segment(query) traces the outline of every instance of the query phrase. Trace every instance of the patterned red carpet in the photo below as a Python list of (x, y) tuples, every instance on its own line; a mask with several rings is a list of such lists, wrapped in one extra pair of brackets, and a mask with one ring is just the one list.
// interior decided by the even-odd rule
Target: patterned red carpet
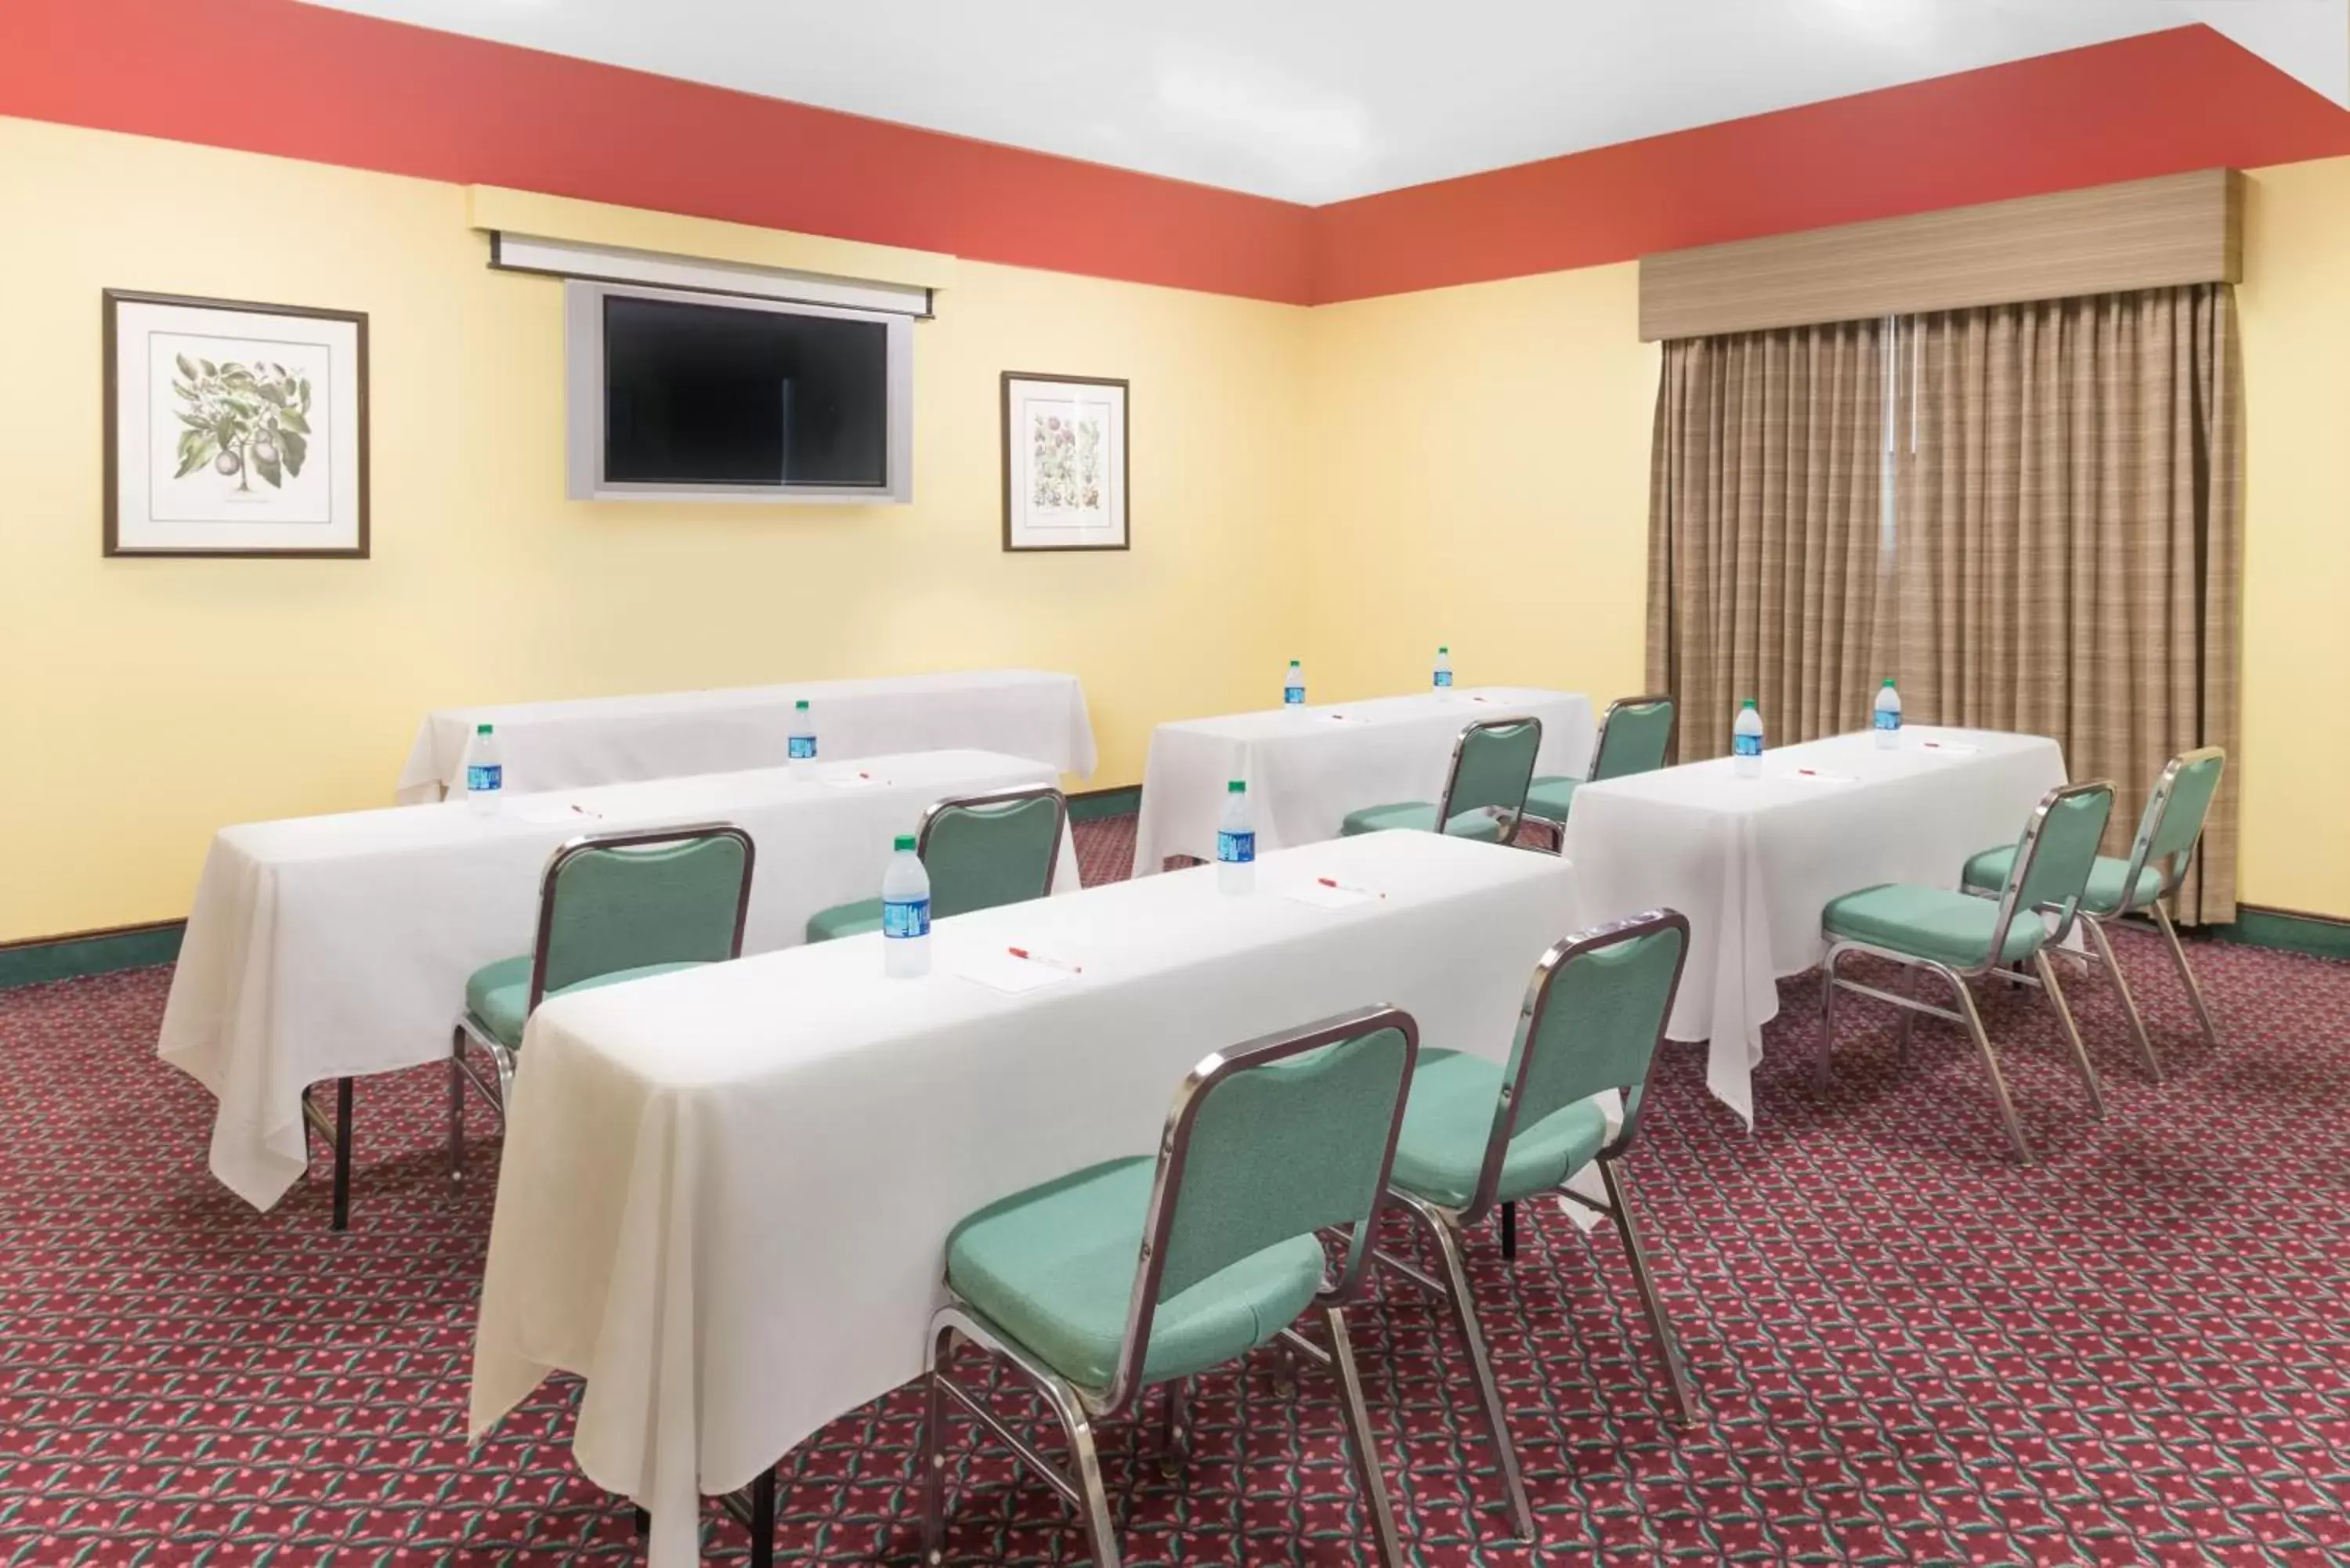
[[(2010, 1166), (1975, 1065), (1952, 1031), (1921, 1026), (1909, 1066), (1896, 1066), (1885, 1015), (1854, 1008), (1829, 1097), (1805, 1087), (1815, 982), (1790, 981), (1762, 1075), (1760, 1127), (1749, 1137), (1703, 1094), (1699, 1054), (1678, 1048), (1661, 1069), (1653, 1138), (1632, 1169), (1706, 1410), (1685, 1432), (1663, 1420), (1635, 1297), (1615, 1242), (1542, 1213), (1511, 1268), (1487, 1240), (1474, 1265), (1545, 1541), (1539, 1552), (1504, 1544), (1491, 1461), (1473, 1437), (1460, 1358), (1428, 1303), (1403, 1288), (1357, 1309), (1357, 1334), (1409, 1540), (1426, 1563), (1825, 1562), (2319, 1563), (2350, 1557), (2350, 966), (2210, 944), (2197, 954), (2228, 1040), (2206, 1052), (2151, 937), (2123, 939), (2176, 1079), (2156, 1089), (2132, 1066), (2117, 1011), (2094, 981), (2074, 987), (2115, 1106), (2094, 1124), (2031, 998), (2002, 998), (1991, 1015), (2043, 1165)], [(475, 1450), (463, 1438), (466, 1373), (495, 1145), (477, 1148), (472, 1180), (454, 1191), (438, 1173), (442, 1079), (435, 1071), (362, 1083), (354, 1230), (330, 1235), (323, 1180), (255, 1215), (205, 1174), (209, 1097), (151, 1056), (169, 971), (147, 971), (0, 994), (0, 1563), (626, 1563), (636, 1553), (628, 1508), (577, 1476), (567, 1449), (574, 1388), (554, 1384)], [(1189, 1466), (1163, 1477), (1152, 1439), (1113, 1428), (1104, 1452), (1131, 1563), (1211, 1564), (1360, 1561), (1335, 1404), (1315, 1377), (1285, 1397), (1267, 1363), (1199, 1389)], [(913, 1397), (905, 1391), (842, 1420), (784, 1461), (780, 1555), (794, 1562), (911, 1563)], [(998, 1451), (963, 1449), (951, 1548), (959, 1563), (1074, 1563), (1083, 1551), (1069, 1514)], [(1124, 873), (1131, 819), (1085, 826), (1088, 879)], [(745, 1537), (710, 1509), (708, 1556), (739, 1561)]]

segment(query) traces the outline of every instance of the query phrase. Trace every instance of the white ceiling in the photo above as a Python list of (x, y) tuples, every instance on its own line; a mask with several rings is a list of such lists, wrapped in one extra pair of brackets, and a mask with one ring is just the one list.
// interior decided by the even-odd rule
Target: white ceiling
[(2204, 21), (2334, 99), (2350, 99), (2350, 0), (312, 0), (338, 8), (1256, 193), (1315, 203), (1507, 165), (2180, 25)]

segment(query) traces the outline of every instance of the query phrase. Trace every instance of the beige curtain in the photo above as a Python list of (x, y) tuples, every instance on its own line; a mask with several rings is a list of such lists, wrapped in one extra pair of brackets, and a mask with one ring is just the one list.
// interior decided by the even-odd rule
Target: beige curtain
[(2049, 734), (2061, 740), (2073, 779), (2111, 778), (2118, 792), (2107, 852), (2125, 854), (2148, 789), (2168, 757), (2204, 743), (2227, 747), (2230, 772), (2212, 808), (2198, 867), (2180, 892), (2178, 916), (2186, 923), (2228, 921), (2234, 914), (2238, 612), (2241, 542), (2241, 369), (2231, 288), (2221, 284), (1926, 315), (1900, 323), (1895, 426), (1899, 459), (1897, 675), (1911, 719)]
[(1856, 727), (1864, 722), (1890, 638), (1883, 465), (1887, 441), (1885, 327), (1876, 320), (1668, 342), (1664, 347), (1652, 462), (1648, 670), (1650, 690), (1673, 693), (1679, 702), (1678, 754), (1684, 761), (1725, 754), (1739, 700), (1757, 698), (1774, 745)]

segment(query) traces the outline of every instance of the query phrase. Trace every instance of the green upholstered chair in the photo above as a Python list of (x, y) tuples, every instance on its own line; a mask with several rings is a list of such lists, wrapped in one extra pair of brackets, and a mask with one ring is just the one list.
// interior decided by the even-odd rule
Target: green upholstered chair
[[(2043, 989), (2072, 1051), (2095, 1116), (2105, 1115), (2101, 1088), (2047, 952), (2067, 936), (2084, 896), (2114, 801), (2111, 783), (2098, 781), (2053, 789), (2038, 804), (2014, 851), (2005, 884), (1996, 902), (1939, 888), (1893, 883), (1866, 888), (1833, 899), (1823, 911), (1823, 931), (1830, 944), (1824, 963), (1822, 1033), (1814, 1066), (1815, 1085), (1825, 1089), (1828, 1076), (1837, 991), (1849, 991), (1905, 1009), (1899, 1043), (1906, 1053), (1913, 1014), (1922, 1012), (1959, 1023), (1969, 1032), (1985, 1066), (2009, 1139), (2020, 1161), (2030, 1164), (2032, 1153), (1968, 982), (1986, 976)], [(1938, 974), (1950, 985), (1960, 1007), (1956, 1012), (1839, 976), (1839, 962), (1856, 952), (1902, 963), (1912, 978), (1920, 970)]]
[(1526, 819), (1556, 831), (1563, 828), (1570, 811), (1573, 794), (1583, 784), (1653, 771), (1665, 765), (1676, 721), (1676, 705), (1671, 696), (1659, 694), (1620, 699), (1611, 703), (1603, 717), (1586, 777), (1550, 776), (1534, 778), (1526, 794)]
[(1514, 839), (1541, 742), (1541, 721), (1532, 717), (1503, 717), (1472, 722), (1462, 729), (1456, 742), (1441, 799), (1438, 803), (1407, 802), (1370, 806), (1349, 813), (1343, 820), (1342, 835), (1352, 836), (1392, 829), (1435, 831), (1440, 822), (1446, 834), (1503, 844)]
[[(2101, 962), (2117, 989), (2139, 1050), (2154, 1080), (2162, 1081), (2163, 1070), (2133, 994), (2108, 938), (2107, 923), (2132, 913), (2149, 912), (2167, 941), (2208, 1044), (2216, 1049), (2219, 1040), (2212, 1016), (2162, 899), (2175, 892), (2185, 876), (2224, 771), (2225, 752), (2210, 746), (2172, 758), (2152, 788), (2127, 858), (2097, 857), (2078, 910)], [(2003, 846), (1974, 856), (1964, 866), (1961, 883), (1970, 892), (1994, 897), (2006, 883), (2016, 850)]]
[[(1455, 1051), (1428, 1050), (1419, 1058), (1389, 1180), (1390, 1190), (1435, 1252), (1440, 1267), (1427, 1272), (1383, 1250), (1380, 1263), (1444, 1298), (1466, 1345), (1489, 1437), (1496, 1449), (1518, 1537), (1531, 1542), (1535, 1528), (1471, 1293), (1460, 1237), (1499, 1208), (1554, 1191), (1609, 1215), (1620, 1233), (1664, 1368), (1674, 1413), (1686, 1420), (1695, 1399), (1652, 1277), (1620, 1162), (1635, 1143), (1654, 1054), (1672, 1008), (1689, 946), (1690, 922), (1676, 910), (1658, 910), (1565, 940), (1543, 956), (1528, 987), (1507, 1064)], [(1565, 1185), (1596, 1162), (1607, 1196), (1604, 1205)], [(1610, 1139), (1599, 1096), (1611, 1089), (1625, 1096), (1621, 1128)]]
[[(993, 1435), (1081, 1512), (1095, 1562), (1116, 1568), (1120, 1555), (1097, 1458), (1095, 1423), (1140, 1408), (1148, 1387), (1162, 1385), (1169, 1457), (1180, 1433), (1181, 1381), (1278, 1340), (1336, 1370), (1362, 1501), (1384, 1564), (1403, 1562), (1342, 1310), (1363, 1281), (1417, 1052), (1417, 1027), (1408, 1013), (1386, 1007), (1347, 1014), (1209, 1055), (1183, 1081), (1167, 1117), (1158, 1152), (1097, 1164), (992, 1203), (962, 1221), (946, 1241), (945, 1303), (930, 1323), (922, 1480), (926, 1561), (943, 1562), (945, 1437), (949, 1414), (962, 1414)], [(992, 1354), (1032, 1385), (1055, 1412), (1066, 1434), (1073, 1476), (1053, 1467), (951, 1375), (953, 1344), (960, 1337)], [(1331, 1274), (1321, 1235), (1344, 1232), (1344, 1263)], [(1296, 1331), (1306, 1314), (1323, 1318), (1327, 1350)]]
[[(469, 1079), (503, 1119), (527, 1020), (544, 999), (740, 957), (755, 857), (750, 836), (733, 825), (710, 824), (585, 836), (562, 844), (549, 858), (542, 877), (536, 941), (532, 952), (484, 965), (468, 979), (463, 1010), (453, 1031), (449, 1096), (449, 1158), (452, 1180), (463, 1173), (464, 1089)], [(468, 1056), (469, 1043), (489, 1057), (496, 1078), (487, 1080)]]
[[(925, 812), (917, 829), (917, 852), (931, 877), (933, 919), (1049, 896), (1066, 822), (1066, 801), (1058, 788), (1038, 784), (938, 801)], [(811, 943), (882, 929), (882, 900), (878, 898), (820, 910), (807, 921), (806, 939)]]

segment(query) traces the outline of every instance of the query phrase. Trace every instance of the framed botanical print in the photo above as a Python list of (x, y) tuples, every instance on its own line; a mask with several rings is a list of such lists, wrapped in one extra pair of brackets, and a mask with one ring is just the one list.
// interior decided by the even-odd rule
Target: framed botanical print
[(1127, 380), (1004, 372), (1002, 379), (1004, 495), (1003, 544), (1005, 550), (1122, 550), (1129, 547), (1128, 384)]
[(368, 321), (360, 313), (107, 290), (104, 294), (104, 533), (106, 556), (361, 557), (369, 556)]

